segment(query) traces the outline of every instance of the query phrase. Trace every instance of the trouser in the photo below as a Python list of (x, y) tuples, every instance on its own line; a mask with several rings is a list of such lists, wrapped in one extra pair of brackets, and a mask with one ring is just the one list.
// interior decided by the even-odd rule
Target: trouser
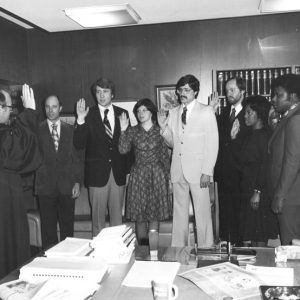
[(67, 237), (72, 237), (74, 232), (74, 215), (75, 199), (72, 198), (71, 195), (59, 195), (51, 196), (39, 195), (39, 202), (41, 222), (42, 238), (43, 248), (46, 249), (58, 243), (57, 228), (57, 223), (59, 224), (60, 236), (60, 240), (63, 240)]
[(95, 236), (105, 227), (106, 219), (106, 215), (107, 207), (109, 212), (110, 222), (110, 226), (122, 225), (122, 212), (124, 197), (125, 189), (125, 185), (121, 186), (118, 186), (115, 181), (112, 171), (111, 171), (109, 179), (106, 185), (102, 187), (88, 187), (89, 194), (92, 210), (92, 228), (93, 236)]

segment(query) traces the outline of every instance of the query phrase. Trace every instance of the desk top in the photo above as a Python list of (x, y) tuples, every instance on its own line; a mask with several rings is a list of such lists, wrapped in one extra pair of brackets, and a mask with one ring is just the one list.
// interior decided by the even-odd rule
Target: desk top
[[(101, 285), (101, 287), (93, 297), (94, 300), (101, 300), (105, 299), (118, 300), (134, 300), (138, 299), (149, 300), (153, 300), (152, 290), (149, 288), (135, 288), (123, 286), (121, 284), (136, 259), (150, 259), (149, 251), (148, 247), (137, 247), (134, 254), (131, 259), (129, 264), (111, 265), (111, 272)], [(179, 248), (169, 247), (167, 248), (159, 248), (158, 255), (158, 259), (164, 261), (179, 261), (181, 264), (180, 268), (178, 272), (179, 274), (189, 270), (195, 268), (197, 264), (195, 256), (190, 254), (192, 247)], [(257, 250), (257, 255), (255, 265), (261, 266), (280, 267), (290, 267), (294, 268), (294, 285), (300, 285), (300, 260), (290, 260), (286, 263), (278, 264), (275, 263), (275, 253), (274, 248), (251, 248)], [(174, 282), (178, 287), (179, 291), (178, 300), (192, 299), (211, 300), (211, 298), (203, 292), (193, 283), (177, 275)], [(19, 270), (15, 270), (0, 281), (2, 283), (17, 279), (19, 274)]]
[[(102, 285), (98, 292), (93, 297), (94, 300), (106, 299), (123, 300), (130, 300), (134, 299), (153, 300), (153, 295), (151, 289), (126, 287), (121, 285), (123, 280), (130, 269), (135, 259), (134, 256), (128, 265), (113, 265), (109, 277)], [(170, 247), (168, 248), (160, 248), (158, 254), (159, 260), (172, 261), (176, 260), (182, 263), (178, 273), (180, 273), (187, 271), (196, 267), (196, 261), (194, 256), (190, 255), (191, 247), (177, 248)], [(251, 248), (257, 250), (257, 256), (255, 264), (259, 266), (282, 267), (293, 267), (294, 269), (295, 280), (294, 284), (299, 286), (300, 280), (300, 261), (294, 260), (280, 265), (275, 263), (275, 257), (274, 248)], [(211, 300), (211, 298), (195, 285), (191, 282), (177, 275), (174, 282), (178, 287), (179, 291), (178, 300), (191, 299)], [(138, 259), (149, 259), (148, 249), (144, 247), (138, 247), (135, 254)]]

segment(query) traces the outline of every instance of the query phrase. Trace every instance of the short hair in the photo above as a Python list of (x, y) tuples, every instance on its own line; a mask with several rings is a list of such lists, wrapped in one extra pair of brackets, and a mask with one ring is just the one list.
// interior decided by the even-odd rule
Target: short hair
[(156, 123), (157, 121), (157, 111), (158, 111), (156, 106), (151, 100), (147, 98), (145, 98), (138, 100), (138, 101), (135, 105), (133, 109), (133, 112), (138, 122), (139, 122), (138, 116), (137, 112), (139, 107), (144, 106), (145, 106), (147, 110), (151, 112), (152, 116), (151, 115), (152, 122)]
[(237, 76), (233, 76), (235, 77), (230, 77), (225, 83), (225, 87), (229, 81), (234, 80), (236, 81), (236, 84), (239, 89), (239, 90), (246, 91), (246, 83), (245, 79), (241, 78), (243, 77)]
[(187, 84), (189, 85), (192, 90), (196, 93), (195, 97), (197, 98), (200, 88), (200, 84), (199, 80), (193, 75), (189, 74), (188, 75), (182, 76), (178, 81), (176, 85), (176, 94), (178, 97), (177, 91), (179, 88)]
[(262, 121), (264, 125), (267, 125), (268, 123), (269, 114), (271, 106), (271, 103), (264, 97), (260, 95), (256, 95), (252, 96), (249, 96), (249, 97), (245, 99), (245, 106), (249, 106), (251, 109), (257, 113), (257, 117)]
[(295, 74), (287, 74), (280, 76), (273, 80), (272, 83), (271, 89), (272, 91), (272, 95), (273, 95), (275, 88), (279, 87), (279, 86), (286, 90), (286, 92), (290, 94), (295, 93), (297, 96), (299, 100), (300, 98), (300, 76)]
[(99, 78), (92, 84), (91, 89), (92, 94), (96, 99), (96, 89), (98, 85), (100, 88), (109, 89), (111, 90), (111, 93), (114, 97), (115, 95), (115, 85), (112, 80), (105, 78)]
[(44, 99), (43, 103), (45, 108), (45, 105), (48, 98), (53, 97), (57, 98), (58, 100), (59, 106), (62, 106), (63, 105), (62, 102), (58, 96), (54, 94), (48, 96)]

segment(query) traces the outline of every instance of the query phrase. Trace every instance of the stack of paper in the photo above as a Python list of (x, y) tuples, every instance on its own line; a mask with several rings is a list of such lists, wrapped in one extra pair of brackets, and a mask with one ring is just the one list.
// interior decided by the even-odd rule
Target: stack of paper
[(122, 225), (117, 226), (109, 227), (103, 229), (92, 241), (91, 246), (95, 249), (91, 254), (92, 257), (99, 258), (103, 259), (112, 264), (119, 263), (128, 263), (135, 247), (136, 236), (133, 230), (130, 226)]
[(178, 271), (180, 266), (180, 262), (169, 262), (147, 261), (135, 261), (133, 265), (124, 280), (122, 284), (129, 287), (141, 287), (146, 288), (151, 287), (152, 280), (158, 279), (158, 278), (166, 282), (173, 282), (176, 275)]
[(83, 256), (87, 255), (92, 249), (90, 245), (91, 241), (92, 240), (84, 239), (67, 237), (67, 238), (51, 248), (49, 250), (45, 251), (45, 255), (48, 257), (60, 257)]
[(80, 281), (84, 280), (88, 280), (95, 283), (100, 282), (103, 277), (108, 271), (108, 265), (102, 260), (96, 259), (89, 257), (37, 257), (31, 262), (20, 269), (20, 274), (19, 279), (25, 280), (31, 282), (52, 279), (70, 279)]

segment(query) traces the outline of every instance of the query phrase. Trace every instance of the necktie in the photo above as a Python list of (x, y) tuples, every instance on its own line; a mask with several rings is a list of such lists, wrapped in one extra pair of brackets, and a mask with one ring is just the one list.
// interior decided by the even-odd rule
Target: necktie
[(235, 112), (236, 112), (235, 108), (233, 108), (230, 115), (229, 119), (230, 123), (234, 123), (233, 122), (235, 118)]
[(109, 111), (109, 109), (105, 109), (104, 113), (104, 117), (103, 121), (105, 128), (106, 133), (109, 138), (110, 141), (113, 137), (112, 130), (111, 131), (111, 126), (107, 117), (107, 115)]
[(54, 124), (53, 122), (52, 127), (52, 132), (51, 134), (53, 139), (55, 150), (56, 151), (58, 150), (59, 142), (59, 137), (57, 129), (57, 124)]
[(186, 125), (186, 119), (187, 109), (184, 105), (182, 115), (181, 114), (181, 119), (183, 124)]

